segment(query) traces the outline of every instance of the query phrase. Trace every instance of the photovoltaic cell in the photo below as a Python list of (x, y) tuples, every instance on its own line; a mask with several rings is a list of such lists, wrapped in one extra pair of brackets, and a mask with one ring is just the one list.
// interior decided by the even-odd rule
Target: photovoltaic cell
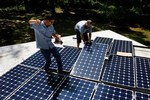
[(150, 90), (150, 58), (138, 57), (136, 57), (136, 74), (137, 78), (136, 76), (137, 80), (137, 87), (140, 88)]
[(111, 54), (117, 54), (117, 52), (122, 52), (129, 53), (133, 53), (133, 46), (131, 41), (118, 40), (114, 40), (111, 50)]
[[(79, 49), (75, 47), (67, 47), (67, 46), (60, 52), (63, 66), (63, 71), (70, 72), (73, 66), (77, 59), (79, 54), (80, 54), (81, 49)], [(50, 68), (53, 69), (57, 69), (58, 68), (57, 64), (56, 59), (53, 59), (51, 62)]]
[(36, 75), (29, 81), (17, 91), (10, 97), (9, 98), (9, 99), (20, 100), (24, 99), (27, 100), (46, 100), (49, 96), (50, 95), (51, 95), (58, 86), (62, 80), (63, 78), (63, 76), (61, 76), (53, 74), (45, 74), (47, 73), (40, 71), (42, 72), (40, 72)]
[(110, 85), (99, 84), (97, 89), (94, 95), (93, 100), (133, 100), (132, 97), (133, 99), (132, 95), (134, 93), (130, 90), (128, 90), (116, 87), (108, 86)]
[(142, 92), (136, 92), (136, 100), (150, 100), (150, 94), (140, 93)]
[(99, 80), (102, 69), (104, 62), (108, 46), (105, 44), (96, 44), (96, 43), (94, 44), (93, 42), (92, 46), (84, 46), (84, 47), (81, 52), (78, 59), (77, 60), (73, 69), (71, 73), (72, 75), (81, 77), (94, 80)]
[(96, 37), (93, 42), (97, 43), (108, 44), (110, 46), (112, 42), (113, 39), (111, 38), (100, 37)]
[(122, 56), (112, 55), (114, 56), (110, 56), (109, 60), (108, 58), (108, 63), (106, 65), (106, 69), (105, 67), (104, 73), (102, 79), (102, 81), (109, 82), (109, 83), (113, 83), (127, 86), (134, 87), (134, 70), (133, 57), (128, 57)]
[(1, 77), (0, 78), (0, 99), (2, 100), (12, 92), (18, 87), (27, 79), (33, 74), (34, 74), (36, 70), (35, 69), (24, 67), (19, 65), (15, 67)]
[(67, 77), (66, 79), (56, 92), (51, 98), (51, 100), (90, 100), (91, 97), (94, 90), (95, 83), (93, 82), (88, 81), (76, 78), (71, 77)]
[(41, 54), (40, 50), (38, 51), (34, 54), (21, 63), (21, 64), (29, 66), (38, 68), (42, 68), (44, 66), (45, 62), (43, 55)]
[[(38, 68), (42, 68), (44, 66), (45, 62), (45, 60), (43, 56), (40, 51), (41, 50), (38, 51), (34, 54), (21, 63), (22, 64), (24, 65), (33, 67)], [(56, 47), (59, 52), (60, 52), (62, 48), (58, 47)]]

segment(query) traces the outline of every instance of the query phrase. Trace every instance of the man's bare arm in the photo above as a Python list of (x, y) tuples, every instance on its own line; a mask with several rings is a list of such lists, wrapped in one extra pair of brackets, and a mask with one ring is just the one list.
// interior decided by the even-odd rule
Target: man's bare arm
[(82, 33), (81, 32), (81, 36), (80, 34), (82, 40), (84, 41), (84, 37)]
[(31, 19), (27, 22), (30, 24), (38, 23), (40, 26), (41, 22), (39, 19), (33, 20), (35, 19)]

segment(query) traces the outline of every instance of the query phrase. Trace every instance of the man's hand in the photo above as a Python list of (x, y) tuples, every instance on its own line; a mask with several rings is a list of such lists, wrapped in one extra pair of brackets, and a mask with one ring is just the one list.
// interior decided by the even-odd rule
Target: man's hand
[(36, 21), (40, 26), (41, 22), (38, 18)]
[(55, 39), (55, 43), (63, 44), (63, 41), (60, 39), (61, 35), (57, 34), (53, 34), (53, 36)]

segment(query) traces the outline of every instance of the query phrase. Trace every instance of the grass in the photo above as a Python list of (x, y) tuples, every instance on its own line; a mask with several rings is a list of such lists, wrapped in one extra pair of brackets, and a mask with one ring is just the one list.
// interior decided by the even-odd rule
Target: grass
[(142, 28), (140, 27), (138, 28), (134, 27), (130, 27), (129, 29), (135, 32), (140, 32), (140, 33), (145, 35), (145, 38), (142, 38), (146, 41), (149, 41), (150, 39), (150, 31), (147, 29)]
[[(7, 12), (5, 16), (0, 17), (0, 46), (10, 45), (12, 44), (23, 43), (32, 41), (36, 40), (34, 38), (34, 31), (29, 27), (28, 20), (32, 17), (39, 18), (41, 19), (42, 17), (40, 13), (39, 14), (35, 13), (26, 13), (20, 12), (22, 13), (17, 12), (14, 17), (14, 12), (9, 12), (9, 17), (5, 17), (7, 16)], [(132, 39), (141, 43), (145, 45), (150, 46), (150, 30), (146, 28), (141, 27), (141, 26), (136, 24), (134, 25), (119, 25), (113, 24), (109, 22), (101, 21), (94, 21), (94, 27), (93, 31), (110, 30), (114, 31), (120, 34)], [(63, 14), (63, 11), (59, 8), (56, 9), (57, 13), (55, 19), (56, 20), (54, 25), (57, 32), (63, 36), (66, 36), (75, 34), (74, 31), (74, 26), (79, 20), (85, 18), (81, 15), (76, 15), (75, 13), (71, 14)], [(96, 19), (94, 15), (92, 19), (92, 20), (94, 19), (95, 20)]]

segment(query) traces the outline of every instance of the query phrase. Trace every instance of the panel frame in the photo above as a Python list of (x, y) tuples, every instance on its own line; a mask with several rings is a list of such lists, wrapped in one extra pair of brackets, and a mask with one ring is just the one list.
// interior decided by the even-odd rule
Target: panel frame
[[(75, 70), (76, 64), (77, 64), (80, 57), (80, 55), (81, 57), (83, 53), (82, 53), (85, 47), (84, 45), (84, 47), (81, 51), (79, 56), (78, 57), (78, 58), (75, 63), (71, 72), (71, 75), (76, 77), (83, 78), (90, 80), (96, 81), (100, 81), (100, 79), (102, 72), (105, 60), (106, 54), (107, 54), (108, 46), (107, 44), (97, 43), (94, 44), (99, 45), (106, 46), (106, 49), (104, 58), (101, 66), (101, 70), (100, 70), (98, 79), (92, 79), (88, 77), (75, 75), (74, 72), (74, 68)], [(92, 47), (93, 43), (92, 45), (89, 47)], [(99, 60), (100, 60), (100, 59), (99, 58)]]
[[(117, 55), (117, 52), (129, 53), (133, 54), (131, 55), (134, 56), (134, 52), (133, 45), (132, 41), (123, 40), (115, 39), (114, 38), (113, 43), (110, 49), (110, 55)], [(124, 45), (126, 49), (128, 48), (126, 47), (126, 46), (130, 47), (128, 46), (132, 46), (130, 48), (131, 48), (131, 52), (129, 52), (129, 49), (127, 50), (123, 51), (125, 50), (122, 50), (123, 48), (123, 45), (121, 45), (122, 47), (122, 48), (119, 48), (119, 45), (117, 48), (116, 46), (118, 42), (119, 44), (122, 43), (126, 42), (127, 42), (128, 45), (125, 45)], [(132, 43), (131, 44), (131, 45), (128, 44)], [(122, 49), (120, 50), (118, 49)]]
[[(141, 90), (147, 90), (145, 91), (149, 90), (150, 92), (150, 81), (149, 84), (149, 89), (144, 87), (139, 87), (138, 84), (138, 76), (137, 78), (138, 74), (138, 68), (137, 68), (139, 64), (138, 62), (137, 64), (137, 60), (141, 59), (140, 60), (142, 59), (143, 61), (143, 59), (146, 60), (148, 59), (149, 65), (150, 67), (150, 58), (145, 57), (135, 56), (135, 69), (136, 71), (135, 72), (136, 76), (135, 74), (136, 78), (136, 87)], [(142, 65), (139, 67), (143, 67)], [(146, 67), (144, 67), (144, 68), (145, 68)], [(150, 80), (150, 79), (149, 78), (149, 80)]]
[[(111, 66), (112, 69), (112, 65), (109, 64), (108, 66), (108, 63), (106, 65), (104, 69), (104, 70), (101, 81), (107, 84), (119, 85), (118, 86), (129, 88), (127, 87), (134, 88), (136, 87), (136, 82), (135, 78), (136, 80), (135, 75), (134, 61), (134, 57), (118, 56), (119, 55), (111, 55), (109, 59), (108, 58), (108, 62), (111, 62), (113, 61), (113, 58), (111, 57), (123, 57), (127, 59), (127, 58), (131, 58), (132, 59), (133, 69), (132, 67), (133, 71), (133, 75), (134, 83), (133, 85), (135, 86), (133, 86), (122, 84), (117, 83), (119, 82), (115, 83), (117, 82), (111, 82), (104, 80), (104, 77), (106, 73), (105, 72), (107, 71), (107, 67), (109, 67), (109, 71)], [(110, 61), (110, 59), (111, 59), (111, 60)], [(115, 66), (115, 68), (116, 68), (116, 67)], [(117, 66), (117, 68), (118, 68), (118, 67)], [(114, 73), (114, 72), (113, 71), (113, 73)], [(107, 76), (108, 76), (108, 75), (107, 74)]]

